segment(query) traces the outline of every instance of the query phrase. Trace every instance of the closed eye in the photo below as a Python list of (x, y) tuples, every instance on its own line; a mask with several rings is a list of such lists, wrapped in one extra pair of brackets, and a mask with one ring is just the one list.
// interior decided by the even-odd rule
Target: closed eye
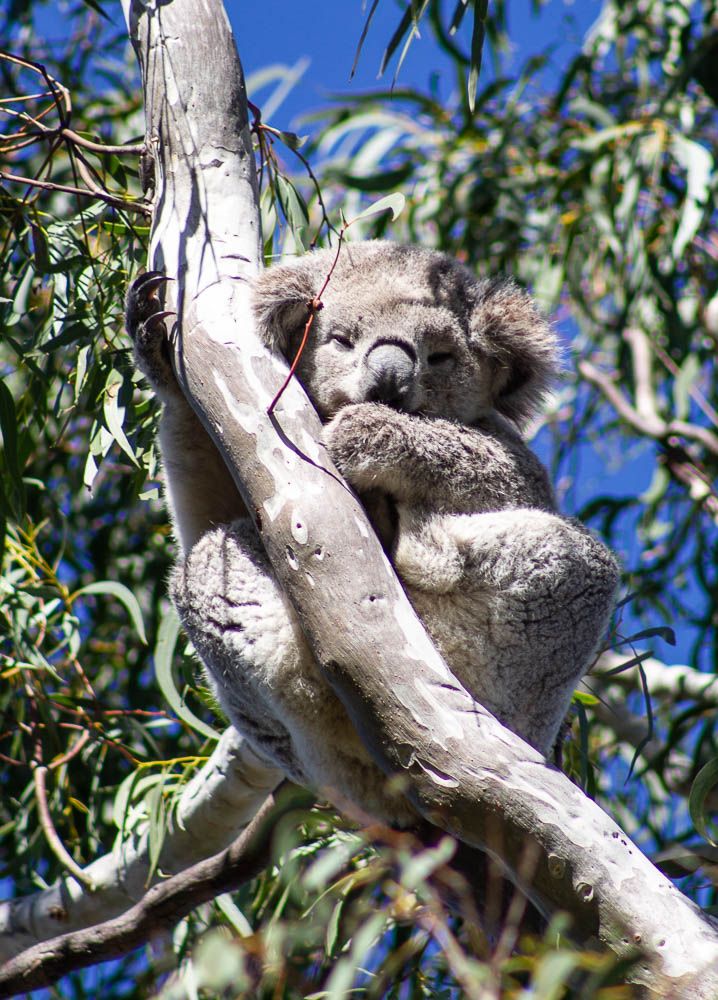
[(340, 334), (332, 333), (330, 336), (330, 340), (343, 349), (351, 350), (355, 347), (350, 339)]
[(428, 356), (427, 360), (429, 365), (435, 366), (443, 364), (453, 360), (453, 354), (450, 352), (434, 352)]

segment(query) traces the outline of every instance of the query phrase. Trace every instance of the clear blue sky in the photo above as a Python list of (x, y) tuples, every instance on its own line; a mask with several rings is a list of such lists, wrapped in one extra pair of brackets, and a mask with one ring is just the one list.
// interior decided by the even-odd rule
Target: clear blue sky
[[(338, 92), (350, 93), (391, 84), (396, 60), (390, 66), (381, 81), (377, 77), (383, 50), (399, 21), (404, 4), (393, 0), (380, 0), (364, 45), (354, 80), (349, 79), (356, 49), (370, 5), (366, 0), (272, 0), (250, 5), (239, 0), (226, 0), (225, 4), (247, 75), (274, 62), (292, 65), (304, 57), (310, 62), (302, 79), (274, 118), (278, 127), (287, 127), (294, 116), (312, 110), (325, 103), (328, 96)], [(509, 34), (519, 62), (551, 45), (557, 44), (550, 61), (558, 67), (569, 52), (573, 52), (600, 10), (599, 0), (549, 0), (539, 19), (531, 13), (531, 0), (509, 0)], [(447, 62), (437, 50), (427, 33), (414, 41), (398, 75), (400, 85), (425, 87), (432, 73), (439, 72), (441, 93), (447, 93), (453, 85)], [(490, 59), (485, 55), (483, 75), (491, 72)]]

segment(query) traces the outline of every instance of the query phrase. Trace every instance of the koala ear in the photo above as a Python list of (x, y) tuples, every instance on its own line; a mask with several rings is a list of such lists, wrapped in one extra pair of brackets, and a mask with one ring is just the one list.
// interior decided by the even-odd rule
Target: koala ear
[(252, 281), (252, 306), (256, 321), (258, 335), (271, 348), (287, 354), (292, 338), (303, 329), (309, 316), (309, 304), (318, 290), (317, 277), (316, 255), (309, 255), (289, 264), (276, 265), (263, 271)]
[(493, 375), (491, 383), (492, 401), (497, 410), (520, 425), (525, 424), (536, 413), (557, 375), (560, 367), (557, 339), (550, 325), (540, 314), (531, 296), (508, 278), (475, 283), (468, 296), (471, 303), (469, 319), (470, 344), (492, 365)]

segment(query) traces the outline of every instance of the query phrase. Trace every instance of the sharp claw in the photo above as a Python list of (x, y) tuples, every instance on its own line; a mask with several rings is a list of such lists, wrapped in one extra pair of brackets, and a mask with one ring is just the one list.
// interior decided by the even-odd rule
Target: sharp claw
[(145, 321), (145, 325), (150, 323), (154, 325), (154, 324), (158, 323), (168, 317), (177, 315), (176, 311), (168, 310), (164, 310), (151, 314)]
[(142, 288), (143, 290), (150, 289), (154, 289), (160, 287), (163, 283), (174, 280), (174, 279), (162, 272), (154, 270), (155, 271), (148, 271), (136, 278), (134, 284), (137, 289)]

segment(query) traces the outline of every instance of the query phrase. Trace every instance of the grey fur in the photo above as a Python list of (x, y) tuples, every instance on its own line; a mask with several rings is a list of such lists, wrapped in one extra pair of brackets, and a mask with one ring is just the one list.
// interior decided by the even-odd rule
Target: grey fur
[[(297, 371), (325, 424), (325, 442), (340, 471), (360, 495), (411, 601), (452, 671), (479, 702), (544, 754), (550, 752), (575, 687), (595, 653), (613, 604), (618, 569), (611, 554), (578, 523), (558, 515), (546, 472), (521, 439), (517, 426), (534, 414), (557, 369), (556, 338), (527, 295), (510, 281), (477, 281), (469, 270), (446, 256), (419, 248), (375, 242), (345, 246), (329, 283)], [(243, 509), (221, 460), (181, 396), (167, 388), (166, 372), (157, 378), (157, 349), (139, 363), (160, 389), (165, 403), (162, 442), (176, 524), (187, 554), (172, 576), (172, 596), (198, 655), (215, 665), (214, 687), (231, 720), (257, 747), (298, 781), (318, 787), (337, 802), (350, 800), (372, 813), (403, 821), (410, 813), (368, 757), (337, 698), (323, 680), (302, 635), (295, 613), (280, 589), (250, 522), (238, 519)], [(292, 358), (304, 328), (309, 307), (331, 267), (334, 252), (321, 251), (266, 271), (255, 281), (254, 304), (260, 337)], [(134, 325), (146, 333), (151, 307), (139, 296), (143, 308), (129, 308)], [(149, 338), (135, 335), (138, 353)]]

